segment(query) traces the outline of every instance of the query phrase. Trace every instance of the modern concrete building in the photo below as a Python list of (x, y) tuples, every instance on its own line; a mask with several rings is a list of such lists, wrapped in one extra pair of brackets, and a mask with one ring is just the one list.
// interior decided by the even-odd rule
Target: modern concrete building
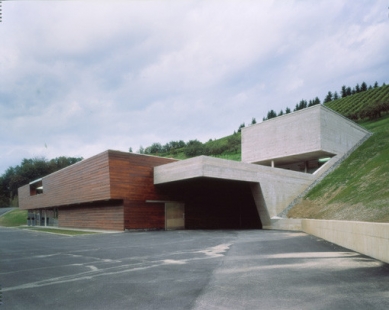
[(20, 188), (19, 193), (19, 204), (22, 209), (28, 209), (35, 224), (69, 227), (111, 229), (115, 230), (134, 229), (210, 229), (270, 227), (273, 223), (272, 218), (276, 218), (301, 194), (369, 137), (370, 133), (349, 120), (327, 108), (319, 105), (279, 117), (242, 129), (242, 162), (233, 161), (203, 156), (180, 161), (176, 160), (109, 150), (54, 173)]

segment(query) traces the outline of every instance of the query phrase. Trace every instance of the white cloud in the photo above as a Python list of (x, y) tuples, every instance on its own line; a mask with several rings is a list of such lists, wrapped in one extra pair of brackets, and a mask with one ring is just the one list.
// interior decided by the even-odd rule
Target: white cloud
[(385, 1), (333, 1), (137, 1), (97, 2), (81, 1), (3, 2), (3, 21), (0, 27), (1, 48), (0, 119), (1, 158), (0, 173), (9, 166), (18, 164), (23, 157), (44, 156), (49, 158), (63, 155), (87, 157), (109, 148), (127, 151), (130, 146), (136, 151), (140, 145), (147, 146), (154, 142), (166, 143), (172, 140), (198, 139), (204, 141), (231, 134), (243, 122), (249, 123), (254, 116), (259, 121), (271, 109), (278, 111), (288, 106), (292, 109), (299, 100), (321, 97), (345, 84), (352, 86), (364, 80), (368, 83), (383, 82), (387, 79), (387, 53), (389, 46)]

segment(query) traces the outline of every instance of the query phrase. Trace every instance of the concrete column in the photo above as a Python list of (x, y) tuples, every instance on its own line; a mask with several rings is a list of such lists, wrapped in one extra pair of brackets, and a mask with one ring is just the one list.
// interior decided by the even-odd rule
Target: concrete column
[(274, 160), (272, 160), (271, 163), (271, 167), (274, 168)]
[(44, 210), (45, 214), (45, 225), (43, 226), (47, 226), (47, 212), (48, 211)]

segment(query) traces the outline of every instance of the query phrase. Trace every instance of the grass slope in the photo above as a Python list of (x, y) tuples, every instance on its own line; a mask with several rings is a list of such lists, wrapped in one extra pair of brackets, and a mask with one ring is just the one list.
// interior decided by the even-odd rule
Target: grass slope
[[(194, 156), (205, 155), (220, 158), (238, 161), (242, 160), (241, 159), (241, 133), (235, 133), (235, 134), (218, 139), (210, 140), (204, 143), (201, 149), (202, 151)], [(186, 147), (172, 150), (170, 152), (158, 154), (158, 156), (179, 159), (186, 159), (195, 156), (186, 157), (185, 151)]]
[(369, 139), (354, 152), (333, 172), (307, 194), (303, 201), (289, 211), (288, 217), (297, 218), (329, 219), (371, 221), (378, 222), (389, 222), (389, 188), (388, 184), (389, 176), (389, 114), (379, 120), (359, 124), (374, 133)]
[(362, 116), (364, 112), (381, 104), (385, 103), (389, 103), (389, 85), (379, 87), (375, 88), (362, 92), (351, 95), (344, 98), (337, 99), (325, 104), (326, 107), (328, 107), (337, 112), (351, 118), (354, 117), (355, 120), (363, 118)]
[(9, 212), (0, 217), (0, 226), (9, 227), (15, 227), (28, 224), (27, 223), (27, 210), (20, 210), (16, 209)]

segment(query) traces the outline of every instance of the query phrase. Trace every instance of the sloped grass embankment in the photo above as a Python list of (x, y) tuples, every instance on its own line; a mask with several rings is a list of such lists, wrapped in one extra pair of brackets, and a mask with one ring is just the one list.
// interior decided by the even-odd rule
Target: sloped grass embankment
[(370, 121), (359, 124), (374, 134), (344, 161), (336, 170), (329, 175), (319, 184), (309, 192), (303, 200), (289, 211), (288, 217), (295, 218), (328, 219), (361, 221), (384, 222), (389, 222), (389, 115), (388, 115), (377, 121)]
[(0, 226), (7, 227), (17, 227), (22, 225), (26, 225), (27, 221), (27, 210), (21, 210), (17, 209), (6, 213), (2, 216), (0, 216)]

